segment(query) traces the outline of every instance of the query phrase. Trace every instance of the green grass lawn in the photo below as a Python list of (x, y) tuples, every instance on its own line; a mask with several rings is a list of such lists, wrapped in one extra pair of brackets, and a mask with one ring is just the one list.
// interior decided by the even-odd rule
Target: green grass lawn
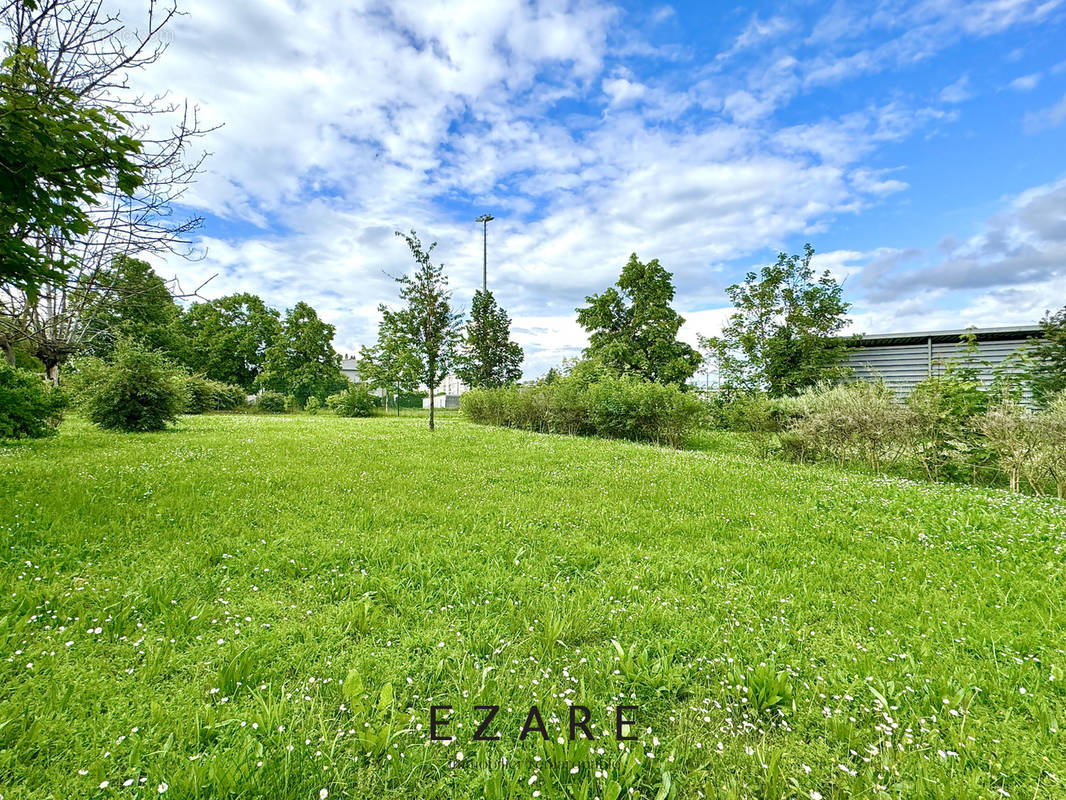
[[(422, 419), (240, 416), (188, 417), (166, 434), (101, 433), (74, 418), (51, 440), (0, 447), (0, 795), (4, 797), (183, 797), (339, 798), (566, 797), (939, 798), (1066, 797), (1065, 504), (990, 490), (920, 484), (759, 460), (715, 436), (698, 453), (478, 427), (447, 417), (431, 435)], [(567, 741), (568, 702), (589, 707), (595, 741)], [(452, 705), (451, 743), (429, 742), (430, 705)], [(476, 742), (477, 704), (502, 706), (491, 728), (501, 741)], [(533, 702), (540, 708), (552, 741), (517, 736)], [(615, 713), (619, 705), (638, 705), (631, 731), (637, 741), (615, 741)]]

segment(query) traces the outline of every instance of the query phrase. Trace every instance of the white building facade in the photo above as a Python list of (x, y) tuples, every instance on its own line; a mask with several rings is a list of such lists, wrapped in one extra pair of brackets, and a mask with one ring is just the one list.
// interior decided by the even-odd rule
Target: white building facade
[[(459, 397), (465, 392), (469, 390), (469, 386), (465, 384), (454, 375), (448, 375), (436, 388), (434, 400), (435, 408), (459, 409)], [(357, 356), (344, 356), (341, 361), (341, 371), (349, 381), (356, 383), (360, 381)], [(429, 409), (428, 387), (423, 385), (417, 390), (426, 395), (423, 399), (423, 409)], [(383, 391), (379, 389), (372, 392), (379, 397), (383, 395)]]
[[(438, 409), (458, 409), (460, 405), (460, 396), (470, 388), (453, 375), (449, 375), (436, 387), (434, 399), (434, 407)], [(420, 391), (426, 392), (427, 396), (423, 400), (423, 408), (428, 410), (430, 403), (427, 386), (421, 386)]]

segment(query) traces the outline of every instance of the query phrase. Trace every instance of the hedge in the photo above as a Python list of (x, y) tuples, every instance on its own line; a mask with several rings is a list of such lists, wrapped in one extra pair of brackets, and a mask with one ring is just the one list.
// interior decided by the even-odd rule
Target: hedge
[(680, 448), (705, 419), (705, 406), (697, 397), (676, 387), (647, 382), (627, 377), (606, 377), (587, 383), (571, 376), (546, 384), (505, 388), (472, 390), (462, 395), (461, 409), (464, 416), (475, 423), (499, 425), (541, 432), (599, 436), (652, 442)]

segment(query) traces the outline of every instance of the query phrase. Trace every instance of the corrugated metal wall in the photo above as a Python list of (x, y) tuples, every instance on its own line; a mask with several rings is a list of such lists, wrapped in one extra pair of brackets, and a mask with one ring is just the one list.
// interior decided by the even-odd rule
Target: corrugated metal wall
[[(964, 355), (961, 343), (953, 342), (936, 342), (928, 340), (918, 344), (888, 344), (853, 348), (849, 350), (847, 365), (853, 370), (854, 377), (866, 380), (881, 380), (901, 397), (908, 395), (917, 383), (931, 374), (942, 374), (946, 362)], [(1002, 363), (1013, 353), (1026, 344), (1025, 338), (978, 341), (977, 352), (973, 358), (973, 365), (979, 367), (982, 380), (987, 384), (992, 380), (994, 368)]]

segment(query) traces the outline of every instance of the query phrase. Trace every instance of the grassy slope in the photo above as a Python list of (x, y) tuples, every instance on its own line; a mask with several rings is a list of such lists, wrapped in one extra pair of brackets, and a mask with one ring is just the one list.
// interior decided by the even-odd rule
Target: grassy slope
[[(670, 772), (671, 796), (919, 797), (1066, 796), (1063, 572), (1066, 517), (1062, 504), (990, 491), (878, 481), (825, 469), (769, 463), (726, 452), (672, 452), (631, 444), (541, 436), (447, 421), (432, 435), (413, 420), (219, 416), (184, 419), (177, 431), (136, 437), (97, 432), (74, 420), (53, 440), (0, 449), (0, 790), (2, 796), (153, 796), (163, 782), (172, 796), (318, 797), (324, 787), (331, 797), (610, 796), (616, 787), (654, 798)], [(560, 714), (566, 697), (590, 705), (600, 738), (593, 749), (515, 741), (530, 702)], [(471, 712), (453, 745), (424, 744), (430, 702), (470, 709), (476, 702), (502, 704), (503, 741), (489, 745), (471, 742)], [(620, 750), (607, 711), (621, 697), (638, 704), (639, 744)]]

